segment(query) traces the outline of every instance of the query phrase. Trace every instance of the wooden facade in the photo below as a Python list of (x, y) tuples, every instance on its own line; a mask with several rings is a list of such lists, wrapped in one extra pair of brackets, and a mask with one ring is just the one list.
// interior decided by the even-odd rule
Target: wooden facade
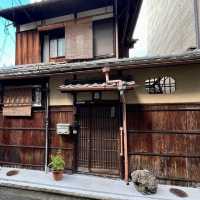
[[(6, 105), (4, 87), (9, 85), (26, 86), (41, 84), (41, 88), (46, 86), (45, 91), (47, 91), (47, 82), (57, 74), (59, 83), (52, 79), (49, 93), (53, 94), (50, 99), (50, 105), (40, 105), (36, 108), (30, 102), (29, 109), (30, 113), (25, 116), (16, 112), (13, 117), (13, 99), (17, 101), (15, 108), (20, 105), (17, 94), (7, 95), (9, 111), (11, 107), (11, 115), (5, 115), (1, 108), (0, 113), (0, 165), (4, 166), (19, 167), (44, 170), (45, 166), (46, 134), (48, 135), (48, 158), (58, 150), (62, 151), (66, 164), (66, 170), (78, 172), (84, 172), (101, 175), (114, 176), (126, 175), (137, 169), (147, 169), (153, 171), (162, 183), (193, 185), (200, 182), (199, 170), (200, 166), (200, 104), (191, 104), (191, 99), (186, 100), (187, 104), (165, 104), (141, 104), (141, 94), (133, 93), (132, 98), (138, 98), (138, 102), (131, 98), (131, 104), (127, 105), (127, 116), (125, 115), (127, 94), (128, 84), (123, 88), (123, 71), (132, 76), (130, 81), (135, 83), (135, 73), (133, 69), (140, 69), (146, 67), (145, 75), (151, 74), (149, 70), (158, 67), (167, 72), (169, 66), (174, 67), (179, 65), (200, 64), (200, 54), (147, 59), (130, 60), (132, 59), (93, 61), (93, 59), (127, 56), (129, 47), (133, 45), (132, 34), (141, 1), (114, 1), (119, 3), (118, 7), (111, 2), (110, 6), (101, 3), (105, 1), (91, 0), (86, 5), (84, 0), (79, 0), (80, 5), (76, 3), (77, 9), (66, 12), (67, 7), (65, 3), (70, 6), (73, 1), (59, 0), (60, 4), (56, 5), (50, 1), (35, 4), (35, 11), (32, 6), (25, 8), (33, 13), (34, 20), (27, 18), (24, 8), (19, 8), (0, 11), (0, 16), (13, 20), (13, 13), (16, 12), (14, 21), (17, 27), (16, 40), (16, 65), (24, 65), (23, 67), (9, 68), (1, 71), (0, 76), (2, 82), (1, 101), (3, 108)], [(79, 88), (70, 95), (61, 94), (59, 88), (69, 80), (78, 81), (81, 73), (84, 73), (84, 85), (91, 98), (82, 104), (78, 105), (76, 92), (80, 92), (80, 84), (76, 84)], [(106, 90), (106, 85), (109, 81), (114, 82), (115, 90), (120, 90), (122, 97), (121, 102), (117, 91), (117, 98), (113, 98), (108, 87), (108, 100), (101, 99), (101, 93), (96, 100), (94, 94), (99, 86), (95, 77), (94, 84), (88, 81), (92, 73), (106, 79), (106, 83), (102, 82), (102, 86), (98, 91)], [(77, 134), (63, 135), (57, 135), (56, 126), (60, 123), (73, 125), (77, 123)], [(109, 74), (102, 74), (106, 67), (117, 75), (117, 80), (109, 80)], [(194, 86), (187, 90), (179, 91), (183, 98), (185, 94), (190, 92)], [(145, 90), (144, 85), (144, 79), (135, 84), (141, 84), (142, 94)], [(41, 98), (48, 104), (48, 91)], [(53, 49), (53, 55), (51, 59), (51, 39), (55, 42)], [(41, 8), (46, 17), (40, 19)], [(107, 23), (94, 23), (95, 20), (103, 20)], [(44, 63), (37, 64), (44, 61), (44, 56), (47, 51), (48, 56)], [(82, 12), (83, 5), (90, 11)], [(60, 49), (67, 52), (59, 56)], [(113, 22), (113, 28), (108, 24), (109, 20)], [(128, 146), (126, 142), (126, 132), (128, 132)], [(43, 48), (45, 42), (47, 38), (45, 53)], [(112, 38), (105, 38), (109, 32)], [(106, 24), (108, 32), (104, 32), (105, 24)], [(145, 94), (144, 98), (148, 98), (150, 94)], [(123, 128), (120, 136), (120, 128), (123, 124)], [(73, 84), (69, 84), (70, 92)], [(52, 15), (56, 9), (57, 15)], [(29, 94), (30, 101), (33, 94)], [(92, 92), (91, 85), (95, 86)], [(71, 78), (66, 79), (70, 73)], [(107, 45), (107, 51), (103, 51)], [(58, 43), (63, 40), (64, 44)], [(60, 61), (64, 63), (55, 64)], [(120, 10), (124, 11), (118, 14)], [(39, 80), (45, 77), (45, 80)], [(177, 85), (181, 85), (180, 81)]]
[[(52, 2), (43, 2), (39, 3), (33, 7), (30, 5), (23, 7), (10, 9), (1, 11), (0, 16), (1, 16), (14, 22), (17, 31), (16, 36), (16, 65), (30, 64), (44, 62), (61, 62), (66, 61), (70, 62), (76, 60), (87, 60), (105, 58), (124, 57), (128, 57), (128, 50), (134, 44), (134, 40), (132, 40), (132, 35), (142, 2), (141, 0), (136, 0), (132, 1), (126, 0), (116, 0), (118, 1), (109, 0), (105, 3), (104, 1), (92, 0), (88, 1), (87, 5), (81, 0), (75, 3), (70, 1), (58, 0), (55, 6)], [(51, 49), (49, 49), (50, 44), (46, 44), (47, 40), (51, 43), (50, 32), (63, 28), (65, 36), (59, 37), (66, 40), (64, 45), (65, 50), (64, 54), (51, 57)], [(23, 10), (29, 10), (32, 16), (27, 17)], [(111, 29), (109, 21), (114, 25)], [(50, 12), (46, 13), (47, 8)], [(44, 40), (44, 35), (50, 37), (48, 38), (46, 36)], [(116, 16), (120, 14), (120, 18)], [(50, 55), (46, 55), (47, 51)], [(104, 23), (98, 23), (102, 21)]]
[(200, 161), (200, 125), (199, 121), (200, 113), (200, 104), (180, 104), (168, 105), (162, 104), (164, 105), (128, 105), (128, 141), (130, 172), (137, 169), (147, 169), (152, 171), (160, 178), (161, 182), (169, 183), (171, 184), (192, 185), (200, 181), (199, 171)]
[[(45, 110), (41, 109), (42, 110), (34, 110), (31, 117), (3, 117), (1, 111), (0, 119), (1, 117), (0, 124), (1, 124), (0, 131), (0, 164), (4, 166), (20, 167), (27, 168), (38, 169), (43, 170), (45, 163), (44, 164), (45, 158)], [(49, 156), (59, 149), (63, 152), (66, 163), (66, 170), (74, 170), (74, 140), (72, 136), (63, 137), (56, 134), (56, 123), (72, 123), (74, 119), (74, 111), (73, 107), (64, 106), (62, 107), (51, 107), (49, 114), (49, 127), (48, 131), (49, 139), (48, 137), (49, 143), (48, 150)]]
[[(172, 105), (127, 105), (128, 113), (128, 144), (129, 166), (129, 173), (137, 169), (147, 169), (153, 171), (160, 180), (161, 183), (177, 184), (182, 185), (194, 185), (200, 181), (199, 171), (200, 155), (200, 126), (199, 122), (200, 112), (200, 105), (196, 104), (176, 104)], [(92, 144), (91, 149), (89, 148), (88, 143), (89, 138), (85, 138), (87, 143), (85, 147), (78, 146), (78, 139), (81, 135), (59, 136), (56, 133), (56, 123), (73, 123), (75, 118), (74, 106), (58, 106), (50, 108), (49, 117), (49, 127), (48, 131), (49, 137), (49, 145), (48, 150), (49, 156), (55, 153), (58, 149), (62, 150), (66, 163), (66, 170), (71, 171), (80, 171), (84, 172), (83, 167), (87, 167), (87, 172), (96, 174), (119, 175), (121, 170), (119, 157), (120, 143), (119, 139), (120, 135), (118, 129), (120, 122), (118, 121), (116, 125), (103, 116), (107, 112), (101, 112), (103, 106), (99, 107), (100, 113), (96, 105), (85, 107), (87, 112), (93, 107), (95, 109), (94, 114), (103, 114), (100, 118), (87, 118), (86, 113), (82, 111), (83, 120), (80, 124), (80, 133), (87, 128), (93, 127), (91, 134)], [(5, 166), (19, 167), (44, 170), (45, 134), (45, 110), (34, 110), (32, 117), (3, 117), (1, 111), (0, 130), (0, 164)], [(116, 130), (112, 134), (116, 134), (116, 146), (112, 135), (111, 135), (112, 143), (108, 143), (102, 142), (101, 137), (95, 130), (103, 130), (103, 126), (107, 130)], [(100, 119), (108, 121), (108, 124), (104, 123)], [(102, 151), (98, 151), (98, 147), (104, 150), (104, 154)], [(86, 152), (88, 159), (83, 159)], [(113, 158), (106, 161), (109, 155)], [(89, 161), (89, 155), (93, 156)], [(112, 125), (112, 129), (107, 127)], [(85, 151), (86, 146), (89, 151)], [(111, 165), (110, 161), (115, 163)], [(103, 137), (105, 141), (107, 137)], [(80, 154), (77, 152), (81, 150)]]
[(26, 64), (39, 63), (41, 62), (41, 49), (39, 32), (36, 30), (31, 30), (29, 31), (16, 33), (16, 65)]

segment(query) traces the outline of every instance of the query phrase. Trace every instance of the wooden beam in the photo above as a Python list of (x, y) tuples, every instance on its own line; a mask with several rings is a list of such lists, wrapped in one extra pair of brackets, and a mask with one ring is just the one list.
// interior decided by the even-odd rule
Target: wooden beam
[(115, 50), (116, 58), (119, 59), (119, 33), (118, 18), (118, 4), (117, 0), (115, 0), (115, 47), (116, 49)]
[(200, 130), (135, 130), (129, 129), (128, 132), (130, 134), (157, 134), (178, 135), (198, 135), (196, 136), (200, 135)]
[(24, 24), (19, 26), (19, 30), (18, 31), (20, 32), (32, 30), (37, 29), (38, 26), (45, 26), (59, 23), (63, 22), (62, 23), (72, 20), (74, 20), (74, 14), (68, 14), (70, 15), (66, 15), (59, 17), (50, 18), (42, 21), (38, 21)]
[(56, 23), (58, 24), (54, 24), (41, 26), (38, 27), (38, 31), (42, 32), (43, 31), (47, 31), (55, 29), (64, 28), (65, 27), (65, 23)]
[(38, 29), (36, 28), (42, 24), (41, 21), (36, 21), (38, 22), (34, 22), (25, 24), (19, 26), (19, 32), (22, 32), (31, 30)]
[(124, 24), (123, 32), (122, 36), (122, 40), (121, 43), (124, 44), (125, 42), (127, 30), (129, 19), (130, 15), (129, 12), (130, 4), (130, 0), (128, 0), (128, 2), (126, 10), (126, 16)]
[(193, 159), (198, 158), (199, 160), (200, 156), (200, 155), (188, 155), (180, 154), (176, 155), (178, 154), (167, 153), (169, 154), (165, 153), (163, 154), (159, 153), (145, 152), (129, 152), (128, 155), (131, 156), (150, 156), (159, 157), (163, 157), (178, 158), (191, 158)]
[(105, 14), (112, 13), (113, 13), (113, 6), (106, 6), (108, 7), (97, 8), (99, 9), (94, 9), (90, 10), (77, 13), (77, 18), (83, 18), (92, 16)]

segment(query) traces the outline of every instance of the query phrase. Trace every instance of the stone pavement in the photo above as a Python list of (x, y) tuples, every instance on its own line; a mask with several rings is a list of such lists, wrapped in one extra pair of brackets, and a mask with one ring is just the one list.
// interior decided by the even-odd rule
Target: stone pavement
[(178, 197), (168, 191), (171, 187), (181, 189), (185, 191), (189, 196), (183, 200), (200, 200), (200, 189), (181, 187), (175, 186), (159, 185), (157, 194), (153, 195), (143, 195), (137, 192), (131, 183), (128, 187), (123, 180), (116, 179), (111, 179), (93, 176), (76, 174), (72, 175), (64, 175), (64, 180), (57, 182), (52, 179), (51, 173), (46, 174), (41, 171), (19, 169), (19, 174), (11, 177), (6, 176), (6, 173), (12, 169), (8, 168), (0, 168), (0, 200), (37, 200), (43, 200), (47, 199), (54, 200), (77, 200), (81, 199), (112, 200), (179, 200), (182, 198)]

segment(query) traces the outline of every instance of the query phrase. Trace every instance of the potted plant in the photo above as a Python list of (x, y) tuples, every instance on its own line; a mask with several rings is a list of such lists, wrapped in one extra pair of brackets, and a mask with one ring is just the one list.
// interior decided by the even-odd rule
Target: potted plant
[(50, 162), (49, 166), (52, 170), (52, 172), (54, 180), (59, 181), (60, 179), (61, 181), (63, 177), (63, 173), (65, 166), (65, 162), (62, 155), (61, 156), (61, 152), (57, 152), (56, 155), (52, 155), (51, 158), (51, 164)]

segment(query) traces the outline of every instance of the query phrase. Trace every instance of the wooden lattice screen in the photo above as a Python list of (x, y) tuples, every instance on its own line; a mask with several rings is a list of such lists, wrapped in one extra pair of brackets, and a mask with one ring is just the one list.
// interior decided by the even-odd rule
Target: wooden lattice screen
[(119, 142), (119, 111), (116, 106), (104, 105), (94, 105), (84, 106), (84, 105), (78, 108), (78, 117), (80, 128), (78, 139), (78, 171), (109, 175), (119, 175), (119, 151), (120, 147)]

